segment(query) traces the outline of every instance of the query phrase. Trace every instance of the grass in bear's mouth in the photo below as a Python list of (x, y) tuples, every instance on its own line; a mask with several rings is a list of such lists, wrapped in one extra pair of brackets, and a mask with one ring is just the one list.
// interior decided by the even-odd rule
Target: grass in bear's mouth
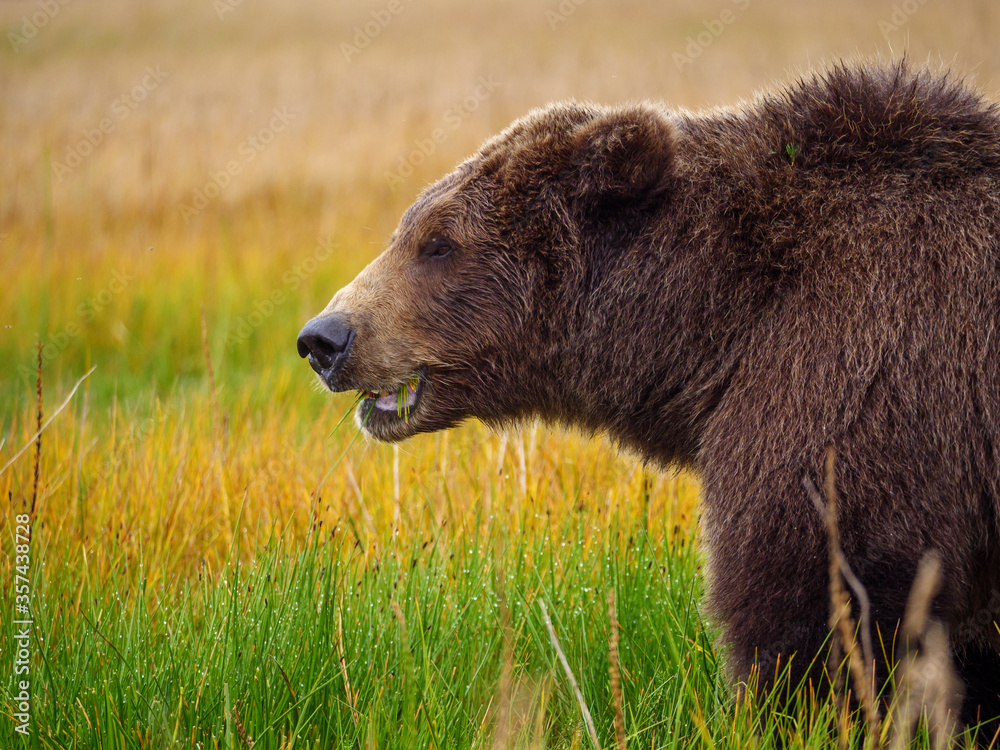
[(408, 423), (411, 410), (416, 404), (419, 394), (421, 380), (419, 375), (414, 374), (405, 382), (399, 384), (394, 390), (382, 391), (361, 391), (360, 399), (372, 399), (374, 408), (382, 412), (396, 411), (396, 415)]

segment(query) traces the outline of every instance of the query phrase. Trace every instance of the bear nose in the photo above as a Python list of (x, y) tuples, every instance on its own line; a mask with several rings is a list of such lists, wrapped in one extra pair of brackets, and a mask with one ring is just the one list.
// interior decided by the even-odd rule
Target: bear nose
[(308, 357), (311, 365), (317, 372), (331, 374), (342, 364), (346, 357), (354, 338), (354, 332), (343, 319), (337, 316), (325, 316), (311, 319), (298, 334), (297, 349), (300, 357)]

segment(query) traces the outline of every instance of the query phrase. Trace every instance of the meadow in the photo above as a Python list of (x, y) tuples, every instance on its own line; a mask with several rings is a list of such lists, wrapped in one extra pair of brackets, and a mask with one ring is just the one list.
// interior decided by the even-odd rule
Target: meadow
[(0, 490), (7, 506), (0, 522), (0, 746), (41, 748), (417, 748), (583, 748), (594, 742), (558, 652), (563, 650), (602, 747), (827, 747), (840, 741), (862, 746), (861, 720), (841, 739), (832, 704), (791, 718), (738, 700), (723, 675), (712, 626), (698, 610), (702, 581), (696, 476), (644, 465), (603, 438), (534, 423), (494, 432), (477, 423), (389, 447), (358, 438), (350, 420), (336, 428), (353, 399), (322, 393), (294, 349), (297, 330), (384, 247), (400, 215), (423, 187), (528, 108), (565, 97), (610, 102), (650, 98), (693, 109), (737, 102), (768, 86), (838, 59), (902, 55), (970, 75), (991, 98), (1000, 96), (1000, 10), (986, 0), (879, 2), (570, 0), (463, 3), (452, 0), (335, 3), (223, 0), (94, 1), (14, 0), (0, 4)]

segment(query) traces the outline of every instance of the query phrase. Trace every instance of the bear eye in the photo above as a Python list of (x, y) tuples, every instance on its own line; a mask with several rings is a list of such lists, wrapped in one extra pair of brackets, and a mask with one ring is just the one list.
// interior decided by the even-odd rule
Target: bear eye
[(424, 257), (431, 258), (442, 258), (451, 254), (454, 250), (454, 246), (451, 241), (443, 237), (432, 237), (423, 246), (421, 253)]

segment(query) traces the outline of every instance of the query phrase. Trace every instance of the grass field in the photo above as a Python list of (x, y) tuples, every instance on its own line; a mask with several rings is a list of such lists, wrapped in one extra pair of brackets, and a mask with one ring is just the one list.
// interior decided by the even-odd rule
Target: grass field
[[(475, 423), (393, 447), (357, 440), (351, 423), (333, 430), (352, 400), (320, 393), (294, 348), (298, 328), (383, 248), (399, 216), (419, 190), (528, 108), (562, 97), (613, 102), (648, 97), (691, 109), (723, 104), (838, 58), (902, 55), (972, 75), (987, 95), (1000, 95), (1000, 9), (985, 0), (827, 3), (762, 0), (427, 2), (327, 3), (225, 0), (165, 2), (11, 0), (0, 5), (0, 274), (0, 492), (3, 496), (0, 619), (0, 747), (571, 748), (590, 746), (589, 731), (545, 624), (543, 604), (591, 713), (601, 747), (615, 747), (614, 710), (620, 697), (627, 747), (826, 747), (838, 740), (829, 705), (796, 722), (738, 702), (722, 676), (711, 625), (701, 618), (696, 477), (645, 467), (604, 440), (534, 423), (497, 434)], [(617, 632), (621, 695), (609, 674), (611, 634)], [(17, 731), (23, 691), (31, 705), (27, 737)], [(15, 610), (24, 584), (31, 598), (28, 616)], [(19, 549), (18, 525), (30, 526), (30, 545)], [(36, 388), (41, 343), (41, 418)], [(37, 421), (51, 418), (36, 446)]]

